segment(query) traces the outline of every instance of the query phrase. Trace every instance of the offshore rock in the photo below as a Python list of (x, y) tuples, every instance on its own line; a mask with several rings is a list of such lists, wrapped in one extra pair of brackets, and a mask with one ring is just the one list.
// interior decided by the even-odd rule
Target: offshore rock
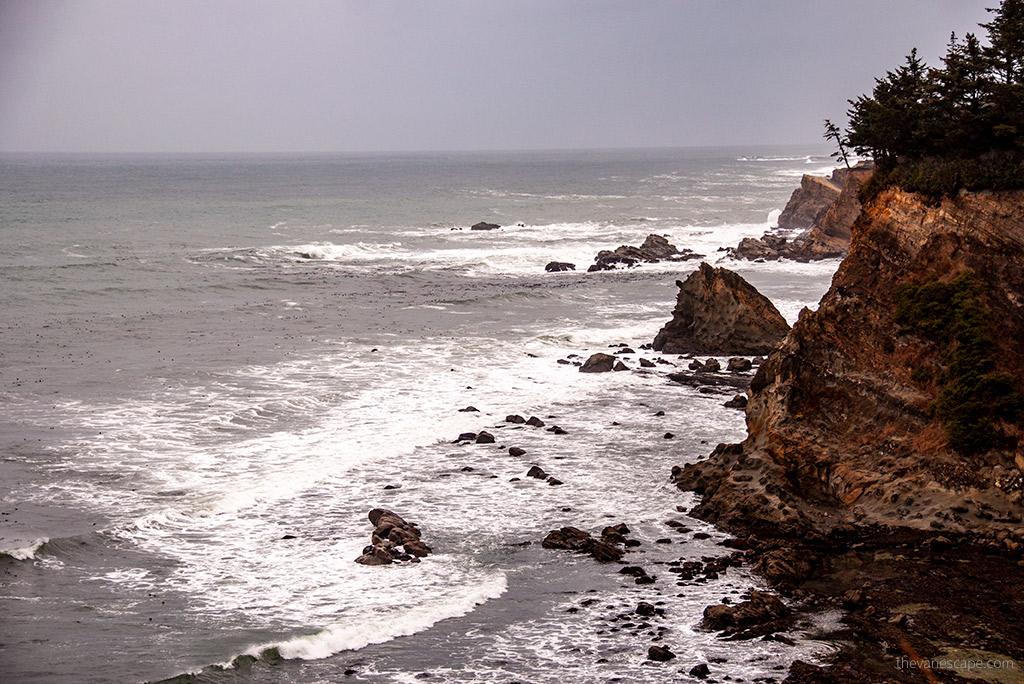
[(495, 230), (501, 228), (501, 225), (485, 222), (479, 222), (475, 224), (469, 228), (474, 231), (486, 231)]
[(371, 545), (364, 548), (362, 554), (354, 561), (364, 565), (375, 566), (388, 565), (398, 561), (417, 559), (431, 554), (431, 548), (420, 540), (420, 531), (414, 523), (409, 523), (393, 512), (386, 509), (376, 508), (369, 512), (368, 518), (374, 529), (371, 535)]
[(701, 263), (700, 267), (683, 282), (677, 281), (679, 291), (671, 319), (654, 338), (653, 349), (667, 353), (680, 354), (700, 352), (723, 355), (764, 354), (775, 348), (788, 332), (789, 326), (773, 304), (738, 274), (723, 268), (714, 268), (706, 263)]
[(553, 272), (574, 271), (576, 267), (574, 263), (566, 262), (553, 261), (548, 263), (545, 267), (545, 272)]
[(588, 533), (575, 527), (567, 526), (548, 533), (542, 542), (542, 547), (549, 549), (563, 549), (591, 555), (597, 560), (603, 562), (608, 562), (620, 560), (625, 552), (608, 542), (595, 539)]
[[(1024, 192), (966, 193), (937, 202), (890, 187), (867, 205), (853, 227), (852, 247), (816, 311), (804, 310), (790, 334), (762, 365), (752, 381), (746, 415), (748, 437), (740, 444), (718, 446), (708, 460), (673, 470), (679, 487), (698, 492), (704, 498), (691, 514), (734, 531), (752, 532), (759, 536), (844, 534), (844, 530), (898, 529), (995, 542), (1010, 550), (1021, 547), (1020, 521), (1024, 515), (1024, 442), (1019, 424), (1005, 428), (1005, 442), (966, 456), (951, 449), (942, 419), (933, 409), (943, 392), (942, 381), (920, 369), (945, 368), (950, 363), (939, 343), (902, 331), (896, 318), (897, 289), (905, 283), (949, 282), (966, 271), (973, 271), (977, 298), (991, 342), (991, 372), (1002, 373), (1019, 392), (1024, 386), (1024, 229)], [(765, 570), (784, 572), (787, 560), (778, 558)]]
[(613, 370), (618, 360), (615, 356), (602, 353), (595, 353), (587, 359), (579, 369), (580, 372), (587, 372), (591, 373), (602, 372), (609, 372)]
[(641, 246), (622, 245), (614, 250), (601, 250), (595, 259), (595, 263), (589, 267), (588, 272), (611, 270), (621, 265), (631, 267), (641, 262), (654, 263), (664, 260), (684, 261), (691, 259), (701, 258), (705, 255), (696, 254), (688, 249), (680, 251), (665, 238), (654, 234), (649, 234)]

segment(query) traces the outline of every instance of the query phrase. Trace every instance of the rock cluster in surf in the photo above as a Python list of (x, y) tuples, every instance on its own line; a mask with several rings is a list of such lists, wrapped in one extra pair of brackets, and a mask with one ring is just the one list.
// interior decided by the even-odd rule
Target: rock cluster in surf
[(364, 548), (362, 554), (354, 561), (361, 564), (372, 566), (388, 565), (397, 562), (418, 562), (420, 558), (427, 556), (433, 551), (420, 539), (421, 534), (416, 524), (408, 522), (398, 515), (386, 509), (376, 508), (369, 512), (368, 518), (374, 529), (371, 535), (371, 544)]

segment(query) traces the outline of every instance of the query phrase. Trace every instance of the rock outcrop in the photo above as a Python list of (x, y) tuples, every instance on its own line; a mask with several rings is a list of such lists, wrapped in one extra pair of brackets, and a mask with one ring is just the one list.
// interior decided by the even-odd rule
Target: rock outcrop
[[(678, 486), (704, 495), (693, 514), (731, 529), (766, 535), (834, 535), (845, 529), (895, 528), (987, 539), (1010, 550), (1024, 548), (1024, 417), (1018, 406), (1024, 384), (1024, 226), (1024, 192), (966, 194), (937, 203), (896, 189), (887, 189), (874, 199), (854, 223), (851, 249), (816, 311), (804, 310), (792, 331), (759, 369), (751, 385), (746, 415), (748, 436), (741, 444), (719, 446), (708, 460), (673, 470)], [(974, 283), (949, 304), (923, 307), (921, 315), (934, 316), (914, 328), (905, 307), (915, 292), (945, 292), (952, 283)], [(945, 340), (929, 336), (927, 325), (936, 326), (954, 305), (968, 312), (952, 323), (957, 336)], [(972, 420), (993, 436), (968, 450), (950, 445)], [(982, 370), (953, 384), (964, 364), (977, 364)], [(978, 344), (985, 358), (957, 356), (969, 344)], [(985, 418), (995, 407), (1004, 413)]]
[(491, 223), (485, 222), (479, 222), (471, 226), (470, 230), (475, 231), (487, 231), (500, 229), (502, 227), (498, 224)]
[(806, 174), (802, 176), (800, 187), (793, 192), (786, 206), (778, 219), (778, 228), (783, 229), (805, 229), (811, 227), (819, 218), (838, 198), (842, 189), (842, 181), (835, 181), (835, 172), (832, 178), (827, 178)]
[(641, 246), (622, 245), (614, 250), (603, 250), (598, 253), (594, 264), (588, 268), (588, 272), (611, 270), (620, 266), (631, 267), (643, 262), (654, 263), (664, 260), (682, 261), (704, 257), (687, 249), (680, 251), (663, 236), (649, 234)]
[(785, 258), (803, 262), (844, 256), (849, 252), (851, 227), (860, 212), (859, 192), (861, 185), (873, 174), (873, 166), (863, 162), (850, 169), (836, 169), (829, 179), (805, 175), (799, 189), (795, 191), (779, 219), (778, 228), (782, 230), (804, 229), (792, 239), (770, 232), (759, 238), (745, 238), (729, 252), (735, 258), (753, 260), (774, 260)]
[(753, 354), (764, 354), (775, 348), (788, 332), (789, 326), (772, 303), (739, 275), (724, 268), (714, 268), (702, 262), (700, 267), (683, 282), (676, 281), (680, 289), (672, 318), (654, 338), (653, 349), (667, 353), (704, 353), (724, 355)]

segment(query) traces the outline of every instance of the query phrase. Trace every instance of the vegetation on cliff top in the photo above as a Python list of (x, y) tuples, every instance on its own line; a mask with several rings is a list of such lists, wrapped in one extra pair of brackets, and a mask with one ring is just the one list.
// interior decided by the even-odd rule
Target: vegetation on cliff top
[(935, 197), (954, 194), (959, 190), (996, 190), (1024, 188), (1024, 0), (1002, 0), (999, 7), (990, 9), (993, 20), (980, 26), (987, 31), (987, 44), (970, 33), (961, 41), (953, 34), (940, 68), (929, 68), (913, 49), (904, 64), (877, 80), (871, 96), (863, 95), (850, 103), (846, 136), (837, 136), (835, 128), (827, 119), (825, 137), (835, 141), (844, 157), (847, 147), (875, 159), (876, 173), (863, 189), (864, 200), (890, 184)]
[(1016, 389), (1013, 376), (994, 371), (993, 343), (987, 332), (989, 317), (978, 298), (978, 286), (971, 271), (965, 271), (948, 283), (933, 278), (922, 284), (904, 283), (895, 290), (895, 319), (903, 333), (912, 333), (938, 344), (945, 364), (943, 368), (920, 367), (912, 370), (913, 380), (926, 383), (935, 382), (942, 390), (933, 408), (937, 417), (941, 420), (950, 446), (962, 454), (972, 454), (1010, 445), (1003, 426), (1024, 423), (1024, 399)]

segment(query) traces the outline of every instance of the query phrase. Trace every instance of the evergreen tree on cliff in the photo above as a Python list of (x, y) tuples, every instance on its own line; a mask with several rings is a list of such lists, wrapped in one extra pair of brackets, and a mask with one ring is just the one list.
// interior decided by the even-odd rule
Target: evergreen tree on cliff
[(907, 189), (934, 195), (951, 194), (959, 190), (1024, 188), (1024, 0), (1003, 0), (998, 8), (990, 8), (993, 20), (982, 25), (987, 34), (987, 45), (970, 33), (962, 40), (952, 35), (940, 68), (928, 68), (913, 49), (904, 63), (877, 80), (871, 94), (850, 101), (846, 139), (834, 138), (827, 129), (826, 137), (874, 159), (880, 169), (872, 183), (873, 190), (894, 183)]

